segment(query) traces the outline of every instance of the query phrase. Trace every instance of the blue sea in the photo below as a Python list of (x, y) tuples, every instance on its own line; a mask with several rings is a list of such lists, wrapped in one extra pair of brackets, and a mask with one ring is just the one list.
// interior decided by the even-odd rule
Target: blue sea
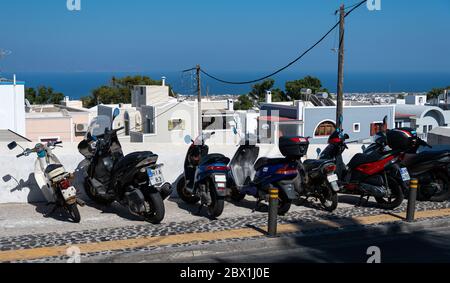
[[(167, 76), (167, 83), (172, 85), (177, 93), (190, 95), (195, 93), (195, 77), (193, 73), (170, 72), (127, 72), (103, 73), (97, 72), (47, 73), (16, 72), (17, 80), (25, 81), (27, 87), (50, 86), (59, 92), (74, 99), (90, 95), (93, 89), (108, 84), (113, 76), (118, 77), (138, 75), (145, 75), (158, 80), (163, 76)], [(426, 92), (435, 87), (445, 87), (450, 85), (450, 71), (446, 73), (380, 73), (358, 72), (346, 72), (344, 88), (346, 92)], [(331, 93), (336, 91), (337, 73), (314, 72), (306, 73), (293, 73), (285, 72), (274, 77), (277, 87), (283, 89), (286, 81), (299, 79), (307, 75), (317, 76)], [(252, 85), (230, 85), (217, 82), (203, 76), (202, 81), (203, 93), (211, 95), (228, 94), (238, 95), (248, 93)], [(262, 72), (243, 72), (239, 73), (225, 72), (210, 72), (214, 75), (229, 81), (245, 81), (255, 79), (266, 74)], [(13, 78), (11, 73), (1, 73), (0, 77)]]

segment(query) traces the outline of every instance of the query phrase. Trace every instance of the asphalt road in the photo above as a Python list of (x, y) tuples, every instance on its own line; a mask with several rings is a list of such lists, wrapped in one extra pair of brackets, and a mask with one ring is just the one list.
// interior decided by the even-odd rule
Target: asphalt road
[(157, 256), (143, 253), (128, 254), (111, 258), (103, 259), (104, 262), (142, 262), (203, 263), (316, 263), (367, 263), (372, 256), (377, 255), (368, 250), (372, 246), (380, 250), (375, 262), (388, 263), (450, 263), (450, 227), (429, 228), (424, 229), (419, 228), (414, 232), (394, 232), (398, 228), (382, 229), (373, 229), (342, 235), (328, 235), (293, 238), (264, 239), (245, 242), (237, 245), (223, 244), (218, 244), (211, 246), (206, 250), (196, 250), (192, 248), (188, 250), (168, 253)]
[(295, 262), (310, 263), (323, 263), (327, 262), (340, 263), (366, 263), (375, 254), (367, 252), (370, 247), (379, 247), (380, 263), (403, 263), (442, 262), (446, 263), (450, 262), (450, 228), (448, 227), (407, 234), (387, 235), (382, 235), (382, 233), (375, 233), (361, 237), (342, 238), (338, 237), (335, 238), (329, 237), (327, 241), (311, 239), (305, 241), (299, 240), (296, 247), (288, 246), (283, 249), (279, 247), (227, 254), (203, 256), (194, 258), (184, 259), (180, 262), (192, 262), (241, 263), (245, 262), (258, 263), (291, 263)]

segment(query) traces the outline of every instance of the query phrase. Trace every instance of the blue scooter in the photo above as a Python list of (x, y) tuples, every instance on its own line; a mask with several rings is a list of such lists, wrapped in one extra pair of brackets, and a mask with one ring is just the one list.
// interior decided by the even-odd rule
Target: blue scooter
[(220, 216), (223, 212), (225, 199), (228, 195), (227, 186), (227, 173), (229, 170), (228, 164), (230, 159), (221, 154), (209, 154), (209, 147), (204, 143), (215, 134), (215, 132), (203, 134), (194, 141), (190, 136), (186, 136), (186, 141), (191, 143), (186, 156), (184, 166), (184, 175), (179, 181), (177, 187), (177, 191), (180, 198), (185, 202), (189, 204), (197, 204), (200, 200), (200, 205), (198, 213), (200, 213), (204, 206), (208, 207), (208, 215), (214, 219)]
[[(289, 149), (280, 146), (281, 151), (286, 158), (261, 158), (255, 163), (259, 154), (259, 148), (256, 144), (256, 139), (248, 135), (240, 146), (229, 165), (230, 169), (228, 176), (229, 187), (231, 188), (231, 196), (233, 200), (238, 201), (244, 199), (246, 195), (254, 196), (257, 200), (256, 210), (263, 201), (269, 202), (269, 189), (274, 188), (279, 189), (279, 204), (278, 213), (282, 215), (286, 214), (290, 209), (292, 202), (300, 197), (295, 189), (294, 183), (298, 173), (296, 160), (290, 157)], [(287, 147), (295, 147), (295, 143), (293, 140)]]

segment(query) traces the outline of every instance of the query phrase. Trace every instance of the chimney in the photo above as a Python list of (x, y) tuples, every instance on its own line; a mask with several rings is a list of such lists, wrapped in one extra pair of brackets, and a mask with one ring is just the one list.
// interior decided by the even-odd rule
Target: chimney
[(271, 102), (272, 104), (272, 95), (271, 91), (266, 91), (266, 103), (270, 104)]
[(162, 86), (166, 86), (166, 78), (164, 75), (162, 78)]

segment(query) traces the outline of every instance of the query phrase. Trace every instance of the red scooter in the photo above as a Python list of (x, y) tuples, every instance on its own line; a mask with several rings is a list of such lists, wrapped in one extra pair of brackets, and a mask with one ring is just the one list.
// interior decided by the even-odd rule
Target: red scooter
[(403, 203), (404, 197), (403, 191), (407, 188), (406, 182), (410, 180), (407, 169), (400, 166), (400, 158), (403, 154), (403, 150), (393, 150), (382, 153), (374, 152), (367, 154), (362, 153), (355, 155), (347, 166), (343, 163), (342, 154), (348, 147), (346, 142), (350, 137), (341, 130), (336, 130), (329, 138), (327, 148), (320, 154), (320, 159), (331, 160), (335, 161), (337, 166), (336, 172), (339, 177), (339, 182), (341, 189), (340, 193), (362, 196), (358, 205), (362, 205), (365, 196), (369, 202), (370, 197), (375, 197), (379, 207), (383, 209), (394, 209)]

